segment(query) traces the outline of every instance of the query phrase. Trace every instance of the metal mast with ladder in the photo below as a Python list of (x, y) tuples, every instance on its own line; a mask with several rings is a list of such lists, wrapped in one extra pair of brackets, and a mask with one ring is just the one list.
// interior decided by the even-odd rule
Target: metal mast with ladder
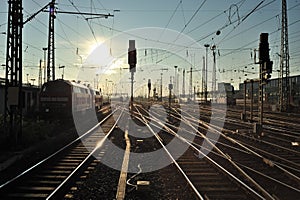
[(288, 30), (287, 13), (287, 9), (286, 0), (282, 0), (282, 17), (281, 40), (281, 44), (280, 63), (280, 67), (279, 88), (279, 110), (282, 111), (288, 111), (290, 102), (289, 93), (290, 93), (289, 74), (290, 73), (289, 66), (289, 57), (288, 36)]
[(14, 140), (15, 144), (18, 144), (20, 139), (22, 135), (22, 96), (22, 30), (24, 25), (35, 17), (39, 13), (49, 5), (48, 4), (28, 18), (27, 20), (23, 21), (22, 4), (22, 0), (8, 0), (8, 17), (7, 36), (6, 63), (5, 80), (4, 121), (4, 125), (7, 135)]
[[(5, 85), (4, 112), (4, 127), (6, 131), (6, 135), (14, 138), (16, 144), (18, 143), (22, 133), (22, 70), (22, 30), (24, 25), (31, 20), (41, 12), (45, 10), (49, 5), (49, 26), (48, 49), (42, 48), (48, 51), (47, 76), (47, 81), (49, 81), (51, 77), (51, 68), (52, 70), (52, 80), (55, 80), (55, 62), (54, 31), (54, 25), (55, 13), (60, 13), (55, 10), (55, 0), (53, 0), (29, 17), (27, 20), (23, 21), (22, 4), (22, 0), (8, 0), (8, 17), (6, 55)], [(61, 12), (67, 14), (88, 14), (107, 18), (114, 16), (109, 14), (87, 13)]]
[(5, 130), (7, 130), (7, 136), (13, 137), (16, 143), (18, 142), (18, 138), (21, 137), (22, 129), (22, 70), (22, 31), (23, 23), (22, 4), (22, 0), (8, 0), (8, 15), (7, 38), (6, 60), (5, 83), (5, 89), (4, 112), (4, 122)]
[(55, 57), (54, 34), (54, 21), (56, 17), (55, 14), (55, 0), (52, 0), (49, 5), (49, 16), (48, 41), (48, 56), (47, 61), (48, 59), (47, 66), (47, 81), (54, 80), (55, 80)]

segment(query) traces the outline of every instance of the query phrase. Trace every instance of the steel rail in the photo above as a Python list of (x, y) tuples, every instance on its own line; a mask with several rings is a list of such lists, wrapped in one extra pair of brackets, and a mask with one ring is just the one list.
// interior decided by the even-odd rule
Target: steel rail
[[(205, 154), (191, 143), (189, 141), (175, 133), (175, 132), (165, 125), (160, 122), (159, 121), (160, 125), (164, 126), (164, 128), (170, 132), (172, 132), (172, 136), (173, 135), (177, 137), (184, 142), (185, 142), (189, 145), (195, 150), (200, 153), (216, 166), (219, 168), (234, 179), (235, 180), (242, 185), (247, 189), (257, 196), (262, 199), (264, 199), (264, 197), (263, 197), (254, 190), (249, 186), (235, 176), (220, 165), (208, 156)], [(220, 152), (223, 156), (225, 158), (230, 160), (227, 155), (220, 151)], [(268, 196), (268, 198), (273, 199), (274, 199), (269, 193), (269, 196), (267, 195), (268, 193), (266, 192), (267, 194), (264, 195)], [(207, 137), (203, 136), (204, 139)], [(252, 179), (251, 176), (250, 178)]]
[[(291, 177), (296, 180), (300, 181), (300, 178), (287, 170), (281, 167), (275, 162), (272, 160), (268, 159), (263, 156), (259, 154), (253, 150), (247, 147), (239, 141), (236, 140), (223, 134), (222, 132), (215, 129), (211, 126), (212, 129), (217, 132), (226, 139), (230, 141), (235, 144), (237, 144), (246, 150), (250, 152), (258, 157), (262, 159), (262, 161), (266, 163), (266, 161), (277, 167)], [(187, 113), (186, 113), (186, 114), (190, 115)], [(249, 146), (251, 145), (246, 145)], [(297, 165), (296, 162), (295, 164)], [(204, 121), (203, 123), (205, 123)]]
[(186, 180), (195, 193), (199, 199), (204, 200), (205, 198), (201, 195), (197, 189), (188, 177), (177, 162), (173, 157), (171, 154), (162, 142), (162, 140), (153, 130), (146, 121), (146, 120), (143, 116), (139, 111), (137, 108), (137, 110), (142, 119), (138, 119), (146, 125), (151, 132), (156, 138), (159, 142), (160, 144), (168, 155), (172, 161), (172, 163), (176, 165), (177, 169), (179, 170)]
[[(185, 113), (192, 117), (188, 117), (188, 119), (194, 121), (195, 123), (199, 123), (205, 127), (208, 128), (209, 126), (215, 129), (215, 131), (218, 131), (221, 135), (226, 136), (221, 132), (225, 130), (227, 130), (226, 131), (234, 134), (237, 135), (237, 134), (242, 136), (245, 137), (250, 138), (249, 136), (243, 135), (240, 134), (234, 131), (227, 129), (222, 128), (217, 126), (218, 125), (210, 124), (206, 123), (208, 122), (200, 121), (200, 120), (196, 118), (191, 116), (188, 112)], [(259, 140), (255, 138), (251, 137), (251, 139), (258, 140), (256, 141), (262, 142), (271, 146), (277, 147), (277, 148), (297, 154), (299, 154), (300, 156), (300, 152), (275, 144), (271, 143), (267, 141), (261, 140)], [(295, 165), (297, 165), (296, 162)], [(228, 137), (227, 135), (226, 137)]]
[[(258, 189), (263, 194), (265, 198), (270, 199), (271, 199), (275, 200), (273, 196), (270, 194), (259, 184), (250, 176), (243, 170), (226, 154), (221, 150), (207, 138), (204, 134), (199, 131), (192, 125), (191, 124), (182, 114), (181, 117), (188, 125), (189, 125), (198, 133), (203, 136), (203, 137), (212, 147), (226, 158), (227, 158), (227, 161), (231, 163), (241, 174), (253, 184), (255, 185), (256, 189)], [(248, 186), (245, 188), (250, 189), (252, 190), (250, 191), (254, 191), (253, 189)], [(176, 109), (175, 112), (177, 112)], [(194, 145), (190, 144), (191, 145), (193, 146)], [(203, 153), (202, 154), (203, 156)]]
[[(227, 144), (210, 138), (211, 141), (214, 142), (219, 142), (217, 143), (228, 148), (233, 149), (240, 152), (245, 153), (250, 155), (252, 153), (248, 151), (243, 149), (244, 148), (237, 148)], [(282, 163), (276, 162), (278, 161), (272, 161), (279, 166), (277, 166), (277, 167), (289, 174), (294, 177), (296, 178), (298, 177), (281, 167), (282, 166), (286, 168), (288, 168), (295, 171), (300, 172), (300, 170), (289, 166)], [(194, 141), (186, 140), (188, 141), (195, 145), (205, 149), (205, 150), (209, 150), (206, 147), (199, 145), (193, 142)], [(195, 134), (190, 132), (186, 130), (180, 129), (185, 132), (197, 136), (195, 137), (199, 137), (204, 138), (200, 136), (202, 135)], [(219, 156), (220, 157), (225, 158), (224, 156), (214, 151), (210, 153), (212, 153)], [(160, 127), (152, 123), (152, 125), (157, 127), (158, 128)], [(170, 125), (168, 126), (175, 127), (175, 126), (171, 124), (167, 124)], [(159, 114), (154, 112), (152, 113), (154, 113), (159, 116)], [(281, 159), (281, 157), (277, 157), (280, 159)], [(292, 164), (295, 164), (293, 161)], [(196, 125), (195, 123), (194, 125)]]
[[(279, 163), (275, 161), (272, 161), (267, 159), (262, 156), (263, 157), (260, 157), (266, 164), (271, 165), (272, 165), (278, 168), (284, 172), (297, 181), (300, 181), (299, 177), (298, 177), (289, 171), (285, 169), (278, 165), (282, 165), (284, 164)], [(299, 191), (298, 189), (291, 186), (278, 180), (262, 173), (255, 170), (252, 171), (256, 171), (256, 172), (261, 175), (263, 174), (265, 178), (266, 177), (280, 184), (296, 191), (296, 192), (300, 192)], [(245, 166), (238, 162), (235, 162), (239, 165), (245, 167)], [(291, 168), (289, 167), (289, 168), (293, 170), (298, 171), (297, 169)], [(245, 144), (246, 146), (250, 146), (252, 145), (247, 145), (246, 144), (242, 142), (240, 143)], [(223, 158), (225, 157), (217, 153), (217, 155), (223, 157)], [(292, 162), (292, 164), (298, 165), (296, 163)], [(283, 167), (288, 167), (288, 166), (284, 165), (285, 166)], [(252, 151), (248, 151), (246, 152), (250, 152)], [(282, 159), (284, 158), (278, 157)], [(242, 150), (240, 149), (239, 149), (240, 151)], [(256, 155), (257, 156), (260, 154)], [(286, 160), (285, 158), (284, 160)], [(220, 145), (220, 142), (219, 143)]]
[(0, 189), (1, 189), (15, 181), (26, 174), (42, 164), (54, 157), (77, 142), (83, 138), (87, 136), (94, 130), (107, 120), (108, 118), (112, 116), (113, 113), (117, 111), (118, 110), (115, 110), (107, 116), (97, 124), (85, 133), (79, 137), (63, 147), (44, 159), (40, 161), (31, 167), (26, 170), (22, 172), (18, 175), (4, 183), (5, 184), (0, 185)]
[[(104, 142), (112, 132), (115, 128), (118, 122), (122, 115), (123, 111), (121, 111), (121, 113), (111, 128), (108, 132), (101, 140), (85, 159), (64, 179), (65, 180), (61, 182), (60, 185), (57, 186), (55, 190), (50, 193), (47, 197), (46, 200), (55, 199), (56, 195), (60, 193), (63, 189), (66, 184), (74, 177), (87, 162), (90, 158), (92, 158), (95, 152), (99, 150), (102, 146), (100, 144)], [(97, 128), (99, 127), (98, 125)], [(93, 130), (95, 130), (94, 128)]]

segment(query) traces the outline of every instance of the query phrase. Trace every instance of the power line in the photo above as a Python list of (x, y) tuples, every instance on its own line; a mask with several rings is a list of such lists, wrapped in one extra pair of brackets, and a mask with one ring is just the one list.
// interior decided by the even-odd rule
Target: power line
[[(231, 21), (227, 24), (218, 29), (216, 29), (220, 31), (226, 28), (230, 25), (238, 21), (239, 21), (239, 19), (235, 19), (237, 20)], [(197, 40), (196, 39), (196, 43), (201, 42), (199, 41), (203, 40), (208, 37), (216, 33), (215, 31), (214, 31), (210, 33)], [(243, 17), (244, 19), (246, 15), (248, 18), (250, 12), (251, 13), (256, 12), (261, 9), (263, 8), (261, 6), (261, 8), (252, 10)], [(173, 55), (171, 54), (169, 54), (169, 55), (164, 58), (167, 58), (171, 56)], [(181, 50), (177, 50), (177, 52), (182, 51), (182, 48)], [(193, 43), (191, 44), (189, 45), (191, 45), (195, 44)], [(259, 5), (261, 5), (260, 3)]]
[[(224, 55), (221, 55), (224, 57), (236, 52), (236, 51), (240, 51), (239, 50), (244, 48), (252, 44), (257, 43), (258, 40), (256, 39), (246, 44), (241, 47), (236, 49), (236, 50), (230, 52)], [(288, 25), (289, 26), (293, 25), (300, 22), (300, 20), (296, 20), (296, 21)], [(268, 34), (271, 35), (281, 30), (282, 29), (276, 29), (276, 30)]]
[(182, 5), (182, 0), (180, 0), (177, 5), (175, 9), (172, 13), (168, 21), (163, 30), (158, 38), (158, 42), (159, 41), (161, 37), (164, 33), (166, 29), (169, 25), (174, 16), (178, 9), (180, 5), (181, 3)]
[(176, 38), (173, 42), (177, 41), (179, 37), (183, 32), (186, 28), (191, 22), (192, 21), (199, 11), (203, 6), (207, 0), (203, 0), (203, 1), (198, 8), (191, 17), (188, 21), (184, 26), (180, 32), (180, 34), (179, 32)]
[(187, 23), (186, 23), (180, 33), (184, 33), (183, 32), (185, 29), (191, 22), (197, 14), (199, 11), (203, 6), (207, 0), (204, 0), (198, 8), (194, 13)]
[[(98, 43), (98, 42), (95, 35), (94, 31), (90, 24), (88, 23), (88, 19), (87, 21), (85, 17), (83, 14), (79, 14), (81, 15), (83, 19), (85, 19), (92, 34), (96, 43)], [(78, 13), (82, 13), (80, 11), (76, 6), (71, 0), (68, 0), (72, 6), (76, 9)]]

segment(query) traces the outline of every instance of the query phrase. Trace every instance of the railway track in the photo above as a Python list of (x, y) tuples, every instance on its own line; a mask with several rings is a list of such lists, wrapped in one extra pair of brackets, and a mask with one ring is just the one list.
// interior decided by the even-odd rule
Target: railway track
[[(236, 176), (253, 187), (267, 199), (292, 199), (299, 195), (300, 190), (299, 185), (299, 152), (276, 144), (269, 143), (261, 139), (238, 133), (231, 130), (226, 130), (226, 133), (233, 133), (229, 135), (222, 132), (225, 128), (216, 126), (205, 121), (199, 120), (198, 116), (191, 116), (192, 111), (188, 113), (181, 112), (181, 121), (185, 117), (187, 118), (188, 124), (193, 124), (195, 130), (199, 126), (198, 135), (194, 141), (191, 141), (191, 144), (203, 148), (204, 140), (212, 142), (213, 150), (210, 155), (229, 171)], [(205, 136), (205, 134), (208, 128), (212, 129), (213, 131), (221, 136), (218, 141), (213, 141)], [(270, 183), (272, 187), (269, 186)]]
[[(281, 118), (278, 114), (270, 114), (268, 112), (264, 122), (264, 126), (263, 137), (258, 138), (264, 143), (273, 143), (274, 145), (278, 145), (289, 149), (299, 151), (300, 133), (299, 135), (300, 129), (299, 124), (297, 119), (293, 120), (294, 121), (289, 120), (285, 116)], [(253, 133), (253, 124), (249, 122), (244, 122), (239, 119), (239, 111), (230, 110), (225, 113), (224, 111), (214, 107), (214, 112), (220, 113), (226, 116), (224, 127), (221, 127), (223, 131), (230, 133), (236, 132), (238, 136), (238, 132), (243, 133), (244, 136), (256, 136)], [(202, 117), (204, 121), (208, 122), (212, 119), (209, 113), (212, 112), (208, 108), (202, 107), (201, 108), (203, 114)], [(221, 121), (225, 119), (219, 118), (221, 119), (214, 118), (214, 120)], [(277, 116), (276, 120), (269, 119), (275, 116), (273, 115)]]
[[(157, 140), (165, 150), (172, 162), (172, 165), (176, 165), (177, 171), (181, 173), (182, 177), (186, 182), (194, 193), (196, 199), (250, 199), (261, 199), (264, 197), (254, 190), (248, 185), (224, 168), (211, 158), (204, 153), (193, 144), (197, 144), (192, 141), (188, 141), (184, 138), (176, 134), (174, 125), (170, 124), (168, 126), (164, 126), (165, 129), (156, 136)], [(178, 155), (176, 155), (176, 150), (172, 149), (168, 149), (167, 144), (175, 138), (178, 146), (187, 145), (189, 146), (183, 155), (181, 155), (179, 159), (175, 160)], [(141, 115), (141, 121), (144, 121), (145, 125), (149, 119), (147, 120)], [(173, 119), (173, 124), (175, 123), (177, 119)], [(155, 123), (161, 124), (161, 122), (157, 121)], [(202, 154), (202, 157), (198, 156)]]
[[(227, 154), (234, 163), (245, 173), (254, 180), (274, 199), (292, 199), (299, 195), (300, 190), (299, 183), (299, 170), (300, 172), (299, 158), (300, 152), (293, 149), (286, 148), (281, 145), (271, 143), (255, 137), (233, 131), (225, 131), (232, 134), (223, 134), (224, 128), (215, 126), (202, 121), (201, 122), (195, 117), (190, 116), (189, 120), (194, 122), (194, 126), (201, 124), (202, 128), (199, 130), (203, 132), (208, 128), (208, 126), (221, 136), (220, 137), (216, 143), (214, 150), (215, 159), (222, 161), (222, 167), (223, 166), (227, 166), (228, 171), (232, 167), (221, 160), (227, 160), (226, 156), (223, 155), (216, 151), (216, 147)], [(235, 173), (238, 177), (241, 171), (241, 170)]]
[[(295, 199), (300, 193), (300, 155), (298, 147), (290, 147), (291, 133), (285, 133), (290, 137), (285, 139), (276, 137), (270, 138), (265, 136), (274, 135), (268, 134), (263, 137), (256, 137), (237, 130), (249, 130), (249, 122), (240, 122), (234, 117), (226, 119), (224, 128), (221, 122), (223, 112), (217, 109), (208, 108), (200, 110), (201, 116), (192, 108), (185, 110), (178, 107), (166, 112), (166, 106), (158, 106), (149, 113), (149, 106), (135, 105), (133, 110), (129, 111), (126, 106), (115, 111), (119, 117), (110, 115), (76, 141), (29, 169), (15, 178), (0, 186), (0, 197), (4, 199), (12, 198), (17, 199), (31, 198), (52, 199), (61, 198), (76, 199), (88, 198), (77, 191), (86, 181), (92, 171), (101, 164), (101, 156), (108, 155), (111, 159), (116, 159), (122, 164), (116, 164), (122, 169), (120, 174), (118, 188), (116, 179), (111, 186), (116, 187), (110, 191), (116, 199), (137, 199), (148, 193), (141, 190), (137, 183), (138, 177), (148, 177), (151, 181), (153, 193), (148, 195), (155, 199), (183, 197), (183, 190), (189, 199)], [(163, 150), (163, 154), (157, 157), (158, 162), (166, 159), (170, 165), (145, 174), (144, 170), (148, 168), (138, 163), (141, 161), (132, 160), (131, 153), (145, 153), (152, 152), (159, 149)], [(126, 145), (120, 148), (125, 154), (124, 158), (114, 157), (115, 153), (108, 149), (105, 140), (117, 144), (126, 141)], [(141, 170), (136, 174), (126, 173), (135, 167)], [(185, 152), (179, 152), (177, 147), (187, 146)], [(111, 198), (111, 195), (96, 196), (100, 198)], [(101, 127), (107, 135), (101, 133), (96, 130)], [(123, 133), (119, 126), (127, 127)], [(161, 119), (164, 113), (169, 114)], [(211, 123), (212, 117), (216, 123)], [(173, 141), (173, 147), (168, 145)], [(211, 135), (207, 134), (209, 128)], [(169, 177), (177, 177), (175, 180)], [(83, 143), (79, 142), (85, 138)]]
[(103, 142), (106, 140), (116, 127), (116, 123), (111, 115), (116, 112), (121, 117), (121, 110), (116, 110), (109, 115), (91, 129), (72, 142), (32, 167), (24, 171), (24, 172), (0, 186), (0, 195), (1, 199), (58, 199), (63, 197), (69, 190), (72, 184), (76, 181), (83, 181), (90, 172), (99, 162), (99, 160), (95, 159), (93, 155), (102, 155), (106, 152), (105, 145), (101, 146), (97, 145), (99, 142)]

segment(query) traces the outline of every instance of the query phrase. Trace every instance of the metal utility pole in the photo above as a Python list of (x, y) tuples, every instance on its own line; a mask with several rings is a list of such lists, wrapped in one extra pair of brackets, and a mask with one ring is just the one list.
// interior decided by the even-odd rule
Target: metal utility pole
[[(55, 80), (55, 53), (54, 32), (54, 21), (56, 17), (55, 14), (55, 0), (52, 0), (50, 4), (49, 5), (49, 21), (48, 40), (48, 50), (47, 75), (47, 81), (54, 80)], [(51, 71), (52, 73), (52, 78), (51, 75)]]
[(241, 120), (246, 121), (247, 117), (247, 113), (246, 115), (247, 111), (247, 107), (246, 109), (247, 103), (247, 82), (245, 79), (244, 84), (244, 101), (243, 112), (241, 114)]
[(207, 90), (207, 77), (208, 65), (207, 67), (208, 59), (208, 49), (210, 46), (209, 44), (205, 44), (204, 46), (206, 49), (206, 55), (205, 70), (205, 77), (204, 88), (205, 102), (207, 102), (208, 91)]
[(41, 49), (44, 51), (44, 66), (43, 64), (44, 70), (44, 75), (43, 82), (46, 83), (47, 69), (47, 64), (45, 63), (47, 63), (46, 59), (47, 47), (45, 47)]
[(185, 69), (183, 69), (183, 80), (182, 91), (182, 95), (184, 99), (185, 97)]
[(163, 73), (161, 73), (160, 86), (160, 92), (161, 102), (162, 100), (162, 85), (163, 79), (162, 81), (163, 75)]
[(173, 85), (171, 80), (171, 76), (170, 78), (170, 83), (168, 87), (169, 91), (169, 98), (168, 102), (169, 110), (168, 117), (169, 115), (169, 122), (171, 119), (171, 105), (172, 93)]
[(164, 69), (166, 71), (168, 71), (168, 68), (163, 68), (159, 69), (155, 69), (150, 71), (156, 71), (161, 70), (161, 74), (160, 85), (160, 96), (162, 102), (162, 97), (163, 85), (162, 87), (163, 83), (163, 73)]
[(178, 66), (174, 66), (175, 71), (174, 78), (174, 94), (176, 94), (178, 86), (177, 79), (177, 70)]
[(49, 5), (49, 18), (48, 46), (47, 51), (48, 49), (47, 69), (47, 81), (54, 80), (55, 80), (55, 40), (54, 35), (55, 37), (54, 30), (54, 25), (55, 25), (54, 21), (56, 17), (55, 13), (70, 14), (74, 14), (87, 15), (96, 16), (94, 17), (88, 18), (84, 18), (87, 20), (92, 19), (106, 17), (104, 18), (112, 17), (115, 15), (108, 14), (88, 13), (77, 12), (61, 11), (56, 11), (55, 6), (55, 0), (52, 0), (47, 6)]
[(22, 134), (22, 33), (23, 23), (22, 4), (22, 0), (9, 0), (8, 3), (8, 15), (6, 55), (5, 87), (4, 110), (4, 128), (7, 132), (6, 136), (11, 136), (17, 145)]
[(250, 99), (251, 97), (250, 102), (250, 122), (253, 122), (253, 108), (254, 98), (254, 94), (253, 87), (254, 81), (252, 78), (250, 81), (251, 85), (250, 86)]
[(290, 72), (289, 67), (289, 57), (288, 36), (288, 28), (287, 9), (286, 0), (282, 0), (282, 18), (281, 25), (282, 25), (281, 32), (281, 44), (280, 63), (280, 67), (279, 88), (279, 107), (280, 111), (287, 111), (289, 110), (290, 98), (290, 85), (289, 76)]
[(211, 89), (212, 99), (213, 101), (215, 96), (216, 90), (216, 54), (215, 49), (216, 51), (216, 47), (214, 44), (211, 48), (211, 49), (213, 52), (213, 63), (212, 78), (212, 87)]
[[(201, 71), (199, 70), (193, 70), (192, 66), (189, 71), (186, 72), (189, 73), (190, 73), (189, 88), (189, 98), (192, 99), (193, 95), (193, 84), (192, 86), (193, 80), (193, 72)], [(184, 77), (183, 78), (184, 80)]]
[(176, 91), (178, 95), (179, 98), (180, 96), (180, 88), (179, 85), (180, 87), (179, 81), (180, 83), (179, 78), (181, 69), (179, 68), (178, 68), (176, 80), (177, 86), (177, 91)]
[[(47, 49), (48, 51), (47, 76), (47, 80), (50, 80), (51, 74), (50, 75), (51, 70), (50, 67), (52, 67), (52, 78), (54, 81), (55, 77), (54, 48), (54, 22), (55, 16), (54, 12), (55, 8), (55, 0), (53, 0), (38, 11), (32, 15), (27, 19), (23, 22), (22, 4), (22, 0), (8, 0), (8, 18), (7, 29), (6, 62), (5, 81), (4, 104), (4, 124), (7, 135), (13, 136), (17, 145), (22, 134), (22, 65), (22, 29), (25, 24), (30, 21), (36, 16), (50, 5), (49, 25), (49, 29), (48, 48), (43, 48), (45, 54)], [(100, 15), (107, 17), (113, 15)], [(93, 15), (99, 15), (98, 13)]]
[(202, 87), (201, 92), (202, 90), (201, 95), (201, 100), (203, 100), (204, 94), (205, 80), (205, 58), (203, 55), (203, 60), (202, 75)]
[(38, 81), (39, 83), (38, 84), (41, 89), (42, 83), (42, 61), (40, 58), (39, 69), (39, 76)]
[(193, 91), (192, 86), (192, 78), (193, 68), (191, 67), (189, 72), (190, 72), (189, 88), (189, 98), (192, 99), (192, 89)]

